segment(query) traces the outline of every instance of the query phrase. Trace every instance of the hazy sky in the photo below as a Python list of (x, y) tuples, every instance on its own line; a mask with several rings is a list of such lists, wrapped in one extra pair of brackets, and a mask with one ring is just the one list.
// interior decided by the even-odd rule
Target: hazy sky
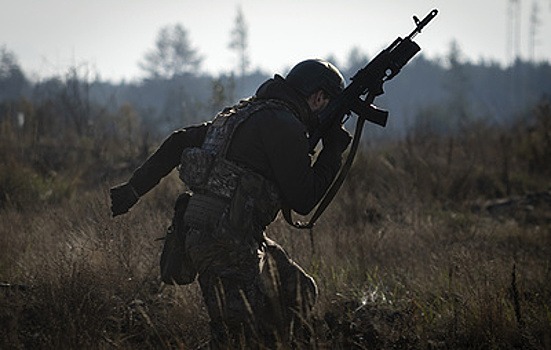
[[(413, 28), (412, 14), (423, 18), (433, 7), (439, 10), (438, 16), (416, 40), (429, 58), (446, 56), (452, 40), (456, 39), (464, 55), (475, 62), (482, 58), (503, 63), (508, 61), (508, 11), (511, 0), (253, 0), (0, 0), (0, 45), (15, 53), (22, 68), (32, 77), (40, 77), (63, 74), (69, 66), (86, 65), (103, 79), (119, 80), (124, 78), (130, 80), (140, 77), (138, 63), (148, 49), (152, 48), (159, 29), (166, 25), (180, 23), (187, 29), (192, 44), (204, 58), (202, 69), (212, 73), (228, 72), (236, 67), (236, 55), (228, 47), (238, 6), (241, 6), (249, 31), (249, 52), (252, 67), (272, 72), (285, 73), (288, 67), (305, 58), (324, 57), (330, 54), (337, 58), (337, 63), (344, 62), (351, 48), (357, 47), (371, 57), (399, 36), (406, 36)], [(521, 2), (520, 21), (520, 51), (524, 58), (529, 58), (530, 16), (535, 2), (539, 5), (537, 39), (534, 56), (538, 61), (551, 59), (551, 0), (516, 0)]]

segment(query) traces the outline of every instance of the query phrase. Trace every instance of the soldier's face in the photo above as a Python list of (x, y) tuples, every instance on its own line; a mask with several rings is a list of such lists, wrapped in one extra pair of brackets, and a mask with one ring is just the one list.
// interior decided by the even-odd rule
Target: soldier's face
[(318, 90), (318, 91), (314, 93), (309, 97), (307, 101), (313, 114), (317, 114), (320, 112), (329, 104), (330, 98), (323, 90)]

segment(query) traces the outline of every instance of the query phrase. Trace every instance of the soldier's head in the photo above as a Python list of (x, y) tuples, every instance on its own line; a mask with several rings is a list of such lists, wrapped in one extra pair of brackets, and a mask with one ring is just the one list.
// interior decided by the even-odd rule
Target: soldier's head
[(339, 70), (332, 64), (326, 60), (318, 59), (308, 59), (297, 64), (291, 69), (285, 78), (286, 82), (304, 97), (313, 113), (319, 112), (329, 103), (330, 99), (336, 96), (344, 89), (345, 81)]

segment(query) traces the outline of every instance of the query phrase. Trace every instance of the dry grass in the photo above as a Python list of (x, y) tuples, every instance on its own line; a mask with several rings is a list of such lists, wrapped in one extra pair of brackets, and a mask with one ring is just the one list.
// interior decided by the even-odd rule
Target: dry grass
[[(539, 123), (534, 130), (521, 127), (505, 132), (479, 126), (455, 137), (414, 134), (401, 143), (368, 148), (358, 158), (344, 187), (315, 228), (313, 248), (308, 233), (289, 228), (280, 217), (270, 228), (269, 235), (281, 243), (298, 262), (317, 279), (321, 293), (312, 327), (316, 338), (304, 348), (337, 349), (551, 349), (551, 203), (541, 200), (508, 207), (501, 216), (491, 215), (482, 204), (492, 198), (549, 190), (549, 144), (550, 129)], [(107, 188), (114, 183), (96, 185), (69, 198), (26, 209), (7, 206), (0, 210), (0, 280), (11, 283), (0, 290), (0, 348), (119, 348), (123, 349), (196, 348), (208, 339), (208, 318), (197, 286), (167, 287), (159, 284), (158, 263), (161, 243), (154, 240), (164, 234), (177, 192), (181, 189), (176, 176), (171, 176), (145, 198), (127, 215), (114, 219), (109, 218)]]

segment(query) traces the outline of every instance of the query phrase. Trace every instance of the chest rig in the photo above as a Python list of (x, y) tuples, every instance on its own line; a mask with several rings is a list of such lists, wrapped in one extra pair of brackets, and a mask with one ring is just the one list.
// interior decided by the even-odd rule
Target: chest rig
[(253, 114), (265, 108), (285, 108), (280, 101), (272, 100), (263, 100), (259, 101), (245, 100), (236, 105), (221, 111), (214, 119), (208, 130), (203, 145), (199, 148), (188, 148), (183, 151), (179, 170), (180, 178), (193, 192), (184, 216), (184, 221), (191, 227), (199, 229), (215, 229), (219, 227), (249, 232), (261, 233), (265, 227), (274, 220), (281, 206), (281, 202), (279, 192), (275, 184), (261, 175), (245, 167), (227, 159), (228, 149), (236, 129)]

